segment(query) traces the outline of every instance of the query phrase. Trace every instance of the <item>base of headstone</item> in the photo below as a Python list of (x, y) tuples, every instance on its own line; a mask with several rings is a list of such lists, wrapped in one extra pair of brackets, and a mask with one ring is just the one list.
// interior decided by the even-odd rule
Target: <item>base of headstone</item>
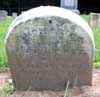
[(77, 14), (80, 14), (80, 11), (76, 9), (77, 10), (73, 9), (68, 9), (71, 11)]

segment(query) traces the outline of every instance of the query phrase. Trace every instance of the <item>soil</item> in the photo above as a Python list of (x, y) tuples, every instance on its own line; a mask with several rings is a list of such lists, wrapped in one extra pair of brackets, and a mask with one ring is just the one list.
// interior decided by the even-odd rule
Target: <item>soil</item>
[[(87, 86), (77, 87), (73, 90), (74, 89), (69, 89), (68, 92), (69, 95), (72, 94), (74, 95), (70, 96), (65, 96), (68, 97), (100, 97), (100, 69), (94, 69), (93, 72), (93, 77), (92, 86)], [(63, 97), (64, 95), (64, 91), (38, 91), (40, 92), (36, 91), (29, 91), (29, 90), (25, 92), (24, 91), (22, 92), (17, 91), (14, 93), (9, 95), (9, 97)], [(0, 73), (0, 88), (4, 87), (5, 85), (9, 84), (9, 79), (11, 79), (10, 74), (11, 73), (7, 71), (5, 72)], [(0, 97), (7, 97), (5, 96), (2, 94), (2, 96), (0, 93)]]
[(9, 83), (6, 81), (9, 81), (7, 80), (11, 78), (11, 74), (10, 74), (9, 70), (5, 70), (7, 71), (0, 72), (0, 89), (3, 89), (1, 88), (5, 86)]

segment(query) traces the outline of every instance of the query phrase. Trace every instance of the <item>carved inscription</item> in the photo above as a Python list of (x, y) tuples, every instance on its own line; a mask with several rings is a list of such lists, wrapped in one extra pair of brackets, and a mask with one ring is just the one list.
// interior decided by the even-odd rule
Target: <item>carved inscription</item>
[[(35, 23), (34, 25), (29, 22), (31, 21), (28, 21), (26, 22), (30, 24), (28, 25), (33, 25), (33, 28), (32, 26), (30, 27), (26, 27), (28, 26), (24, 27), (24, 28), (21, 33), (18, 33), (16, 37), (17, 43), (19, 43), (16, 48), (18, 48), (15, 50), (19, 51), (17, 50), (23, 50), (18, 52), (20, 52), (24, 51), (28, 53), (30, 53), (30, 50), (33, 50), (35, 54), (36, 53), (40, 52), (49, 53), (47, 54), (52, 53), (54, 54), (59, 53), (70, 53), (74, 54), (81, 53), (85, 53), (84, 50), (83, 46), (82, 46), (84, 39), (83, 41), (83, 37), (78, 36), (72, 27), (73, 27), (73, 24), (70, 28), (66, 25), (64, 24), (67, 22), (62, 21), (61, 23), (61, 19), (59, 24), (59, 22), (56, 21), (59, 21), (54, 18), (44, 20), (44, 23), (45, 21), (46, 25), (41, 24), (42, 20), (42, 18), (37, 19), (34, 19), (33, 22), (37, 22), (38, 19), (38, 21), (39, 24), (36, 23), (36, 25), (39, 25), (37, 29), (37, 27), (34, 27)], [(70, 29), (72, 28), (72, 31), (70, 32), (67, 30)], [(65, 28), (65, 32), (64, 30)]]

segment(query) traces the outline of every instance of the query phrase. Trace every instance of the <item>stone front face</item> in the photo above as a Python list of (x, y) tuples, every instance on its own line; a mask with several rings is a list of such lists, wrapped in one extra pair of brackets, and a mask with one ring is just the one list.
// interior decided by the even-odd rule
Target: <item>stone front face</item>
[(100, 27), (100, 14), (98, 13), (90, 13), (90, 19), (89, 24), (92, 28), (96, 27)]
[(62, 8), (71, 9), (77, 9), (78, 4), (78, 0), (61, 0), (61, 6)]
[(7, 18), (7, 16), (8, 12), (4, 10), (0, 10), (0, 20), (6, 20)]
[(80, 11), (78, 9), (78, 0), (60, 0), (60, 5), (61, 7), (69, 10), (77, 14), (80, 14)]
[(13, 18), (16, 18), (17, 17), (17, 13), (15, 12), (13, 12), (12, 15)]
[(35, 18), (27, 19), (26, 21), (22, 22), (15, 26), (12, 29), (7, 37), (6, 46), (9, 64), (11, 69), (13, 81), (15, 86), (17, 90), (26, 90), (30, 88), (33, 90), (64, 90), (68, 80), (70, 81), (70, 85), (71, 87), (74, 83), (76, 78), (79, 80), (77, 80), (77, 84), (78, 86), (85, 85), (91, 85), (92, 78), (92, 74), (93, 54), (93, 42), (91, 38), (88, 33), (81, 26), (76, 24), (72, 21), (66, 18), (64, 18), (57, 16), (52, 16), (54, 15), (50, 16), (40, 16)]

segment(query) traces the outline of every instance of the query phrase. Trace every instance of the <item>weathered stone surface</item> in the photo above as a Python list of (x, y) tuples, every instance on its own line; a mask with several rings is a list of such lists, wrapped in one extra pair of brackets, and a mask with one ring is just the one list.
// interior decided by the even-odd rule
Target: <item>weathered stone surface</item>
[(90, 18), (89, 25), (92, 27), (100, 27), (100, 14), (98, 13), (90, 13)]
[(17, 13), (15, 12), (13, 12), (12, 15), (13, 18), (16, 18), (17, 17)]
[(94, 41), (92, 32), (87, 23), (77, 15), (67, 10), (61, 8), (55, 7), (51, 7), (47, 6), (49, 7), (41, 7), (29, 10), (30, 11), (25, 12), (14, 20), (9, 29), (6, 40), (6, 46), (9, 64), (10, 68), (11, 68), (12, 76), (15, 87), (19, 90), (26, 90), (30, 88), (33, 90), (60, 90), (65, 89), (66, 84), (68, 80), (70, 81), (70, 85), (73, 85), (76, 78), (78, 79), (77, 85), (79, 86), (84, 85), (91, 85), (92, 77), (92, 67), (93, 63), (94, 47)]
[(80, 11), (78, 9), (78, 0), (61, 0), (60, 6), (63, 8), (67, 9), (77, 14), (80, 14)]
[(8, 12), (4, 10), (0, 10), (0, 20), (6, 20), (8, 15)]

